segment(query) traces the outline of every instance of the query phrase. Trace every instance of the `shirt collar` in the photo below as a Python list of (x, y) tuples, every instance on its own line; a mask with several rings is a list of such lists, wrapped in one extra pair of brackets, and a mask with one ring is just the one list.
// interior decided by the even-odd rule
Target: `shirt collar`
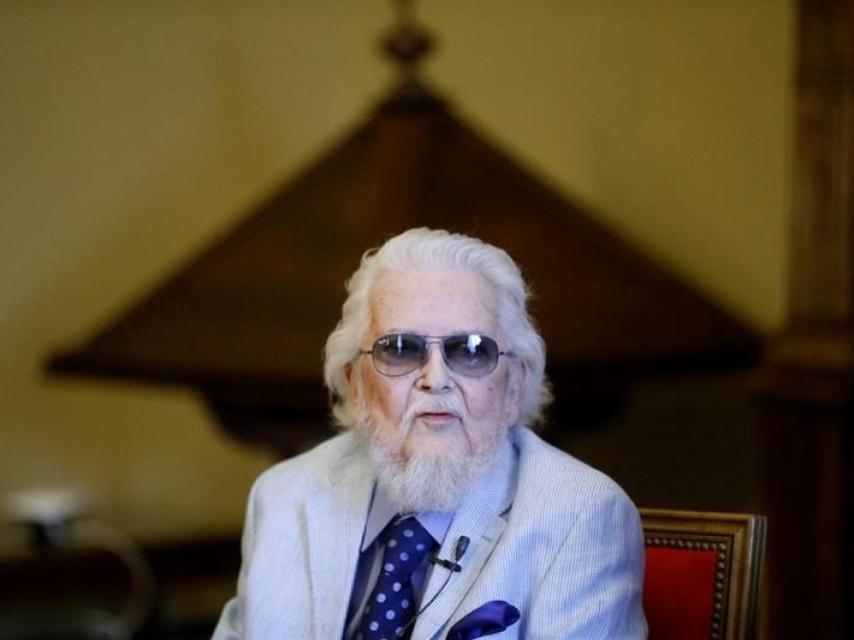
[[(366, 524), (361, 550), (363, 552), (372, 545), (388, 524), (398, 513), (387, 493), (380, 486), (376, 484)], [(432, 511), (414, 514), (418, 521), (428, 532), (437, 543), (442, 544), (453, 519), (454, 513)]]

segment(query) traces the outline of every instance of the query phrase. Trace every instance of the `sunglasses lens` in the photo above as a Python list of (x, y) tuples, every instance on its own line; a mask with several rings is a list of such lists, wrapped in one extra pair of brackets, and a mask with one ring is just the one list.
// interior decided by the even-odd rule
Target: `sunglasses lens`
[[(442, 341), (445, 361), (451, 370), (458, 374), (470, 377), (479, 377), (491, 373), (496, 367), (499, 356), (499, 345), (490, 337), (478, 334), (462, 334), (445, 338)], [(415, 370), (427, 363), (427, 349), (428, 339), (422, 336), (413, 334), (389, 334), (376, 340), (371, 351), (374, 364), (379, 372), (388, 376), (403, 376)]]
[(499, 348), (494, 339), (478, 334), (466, 334), (450, 337), (444, 340), (444, 351), (446, 360), (452, 370), (460, 374), (472, 377), (478, 377), (491, 373), (496, 367), (499, 356)]
[(373, 344), (372, 355), (376, 368), (382, 373), (389, 376), (399, 376), (409, 373), (422, 365), (425, 359), (426, 345), (425, 340), (419, 336), (406, 334), (391, 334), (380, 338)]

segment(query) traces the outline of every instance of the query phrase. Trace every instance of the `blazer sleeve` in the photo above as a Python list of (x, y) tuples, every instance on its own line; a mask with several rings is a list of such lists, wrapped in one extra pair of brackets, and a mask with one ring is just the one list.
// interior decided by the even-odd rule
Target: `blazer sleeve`
[(243, 640), (245, 636), (246, 604), (246, 586), (248, 570), (253, 554), (256, 528), (256, 511), (255, 504), (256, 494), (259, 483), (256, 481), (249, 495), (241, 544), (242, 562), (238, 579), (236, 596), (226, 603), (212, 637), (212, 640)]
[(569, 529), (556, 555), (540, 583), (532, 592), (526, 636), (527, 640), (644, 640), (647, 636), (647, 627), (642, 607), (642, 594), (644, 551), (642, 527), (636, 508), (622, 490), (611, 484), (602, 492), (588, 500)]

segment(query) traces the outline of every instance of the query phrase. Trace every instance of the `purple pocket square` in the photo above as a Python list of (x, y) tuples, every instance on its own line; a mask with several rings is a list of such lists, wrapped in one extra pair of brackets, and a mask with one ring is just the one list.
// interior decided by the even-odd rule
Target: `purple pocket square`
[(464, 616), (450, 630), (447, 636), (447, 640), (472, 640), (501, 632), (518, 621), (520, 617), (520, 612), (516, 607), (504, 601), (496, 600), (486, 603)]

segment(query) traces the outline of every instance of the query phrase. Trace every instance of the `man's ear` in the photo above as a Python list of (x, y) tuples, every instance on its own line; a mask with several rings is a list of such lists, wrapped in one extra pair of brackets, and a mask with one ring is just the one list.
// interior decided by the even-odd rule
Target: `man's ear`
[(344, 366), (344, 377), (347, 389), (347, 393), (348, 399), (352, 406), (357, 406), (359, 402), (359, 385), (357, 380), (358, 374), (354, 369), (354, 364), (350, 362)]
[(507, 403), (507, 421), (510, 426), (518, 424), (520, 419), (523, 390), (524, 390), (527, 377), (527, 368), (524, 363), (518, 360), (513, 360), (508, 372)]

